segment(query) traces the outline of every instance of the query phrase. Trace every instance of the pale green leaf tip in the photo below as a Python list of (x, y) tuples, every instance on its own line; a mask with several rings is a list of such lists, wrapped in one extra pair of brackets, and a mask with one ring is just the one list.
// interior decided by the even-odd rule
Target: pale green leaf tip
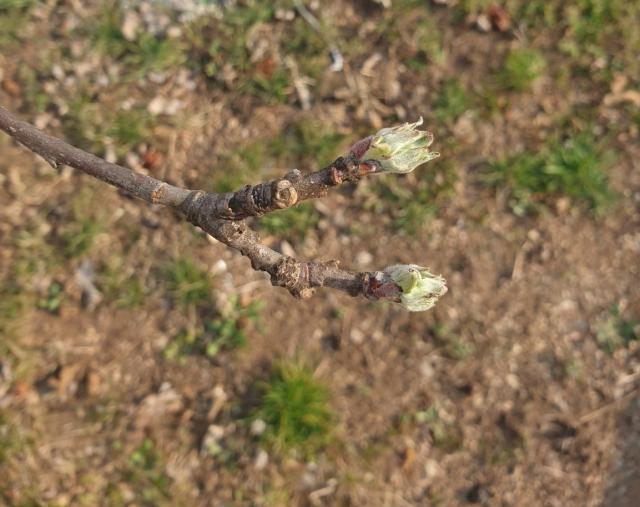
[(399, 288), (401, 292), (399, 303), (405, 307), (408, 311), (414, 312), (425, 311), (433, 307), (441, 296), (447, 293), (447, 288), (445, 279), (441, 276), (432, 274), (428, 269), (414, 264), (408, 265), (396, 265), (388, 267), (384, 271)]
[(441, 154), (429, 150), (429, 146), (433, 143), (434, 138), (431, 132), (418, 130), (417, 127), (423, 124), (423, 119), (421, 116), (418, 121), (388, 128), (383, 128), (374, 135), (369, 148), (362, 158), (377, 161), (381, 172), (400, 173), (409, 173), (419, 166), (438, 157)]

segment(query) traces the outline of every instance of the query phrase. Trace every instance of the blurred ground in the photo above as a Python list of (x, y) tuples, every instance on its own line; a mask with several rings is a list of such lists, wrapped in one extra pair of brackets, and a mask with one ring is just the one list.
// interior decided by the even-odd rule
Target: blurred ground
[[(311, 27), (293, 2), (132, 2), (0, 0), (0, 103), (29, 121), (86, 149), (176, 184), (224, 191), (296, 168), (309, 171), (331, 161), (355, 140), (380, 128), (422, 116), (435, 135), (441, 158), (406, 176), (383, 176), (337, 192), (320, 201), (266, 217), (257, 224), (265, 241), (278, 249), (311, 258), (339, 260), (360, 270), (416, 261), (447, 277), (450, 290), (433, 311), (418, 315), (325, 291), (298, 303), (250, 269), (246, 260), (206, 237), (170, 213), (136, 201), (67, 168), (55, 169), (0, 136), (0, 504), (9, 506), (124, 505), (265, 506), (636, 505), (640, 481), (640, 179), (639, 2), (623, 0), (532, 1), (412, 0), (309, 2), (306, 7), (320, 22), (321, 34)], [(313, 431), (303, 424), (280, 434), (278, 414), (291, 413), (295, 388), (315, 399)], [(303, 362), (314, 375), (284, 389), (273, 372)], [(331, 43), (343, 54), (344, 67), (334, 70), (328, 52)]]

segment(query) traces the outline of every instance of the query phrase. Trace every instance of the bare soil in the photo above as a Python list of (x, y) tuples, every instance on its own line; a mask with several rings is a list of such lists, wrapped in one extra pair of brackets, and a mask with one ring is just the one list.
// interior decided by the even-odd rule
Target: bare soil
[[(424, 172), (454, 168), (453, 191), (438, 198), (436, 212), (411, 234), (393, 227), (393, 209), (376, 207), (376, 180), (334, 193), (317, 203), (318, 225), (301, 236), (278, 237), (265, 232), (265, 241), (312, 259), (336, 259), (362, 270), (415, 261), (446, 277), (450, 291), (431, 312), (415, 314), (323, 290), (307, 301), (296, 301), (251, 269), (246, 259), (204, 236), (170, 212), (136, 201), (68, 169), (55, 170), (3, 137), (0, 141), (0, 272), (6, 286), (18, 261), (33, 254), (30, 272), (18, 287), (27, 302), (5, 332), (0, 360), (0, 424), (15, 448), (0, 457), (0, 505), (232, 505), (451, 506), (472, 504), (514, 506), (633, 506), (640, 492), (640, 342), (634, 341), (610, 354), (596, 340), (614, 307), (630, 319), (640, 317), (640, 148), (637, 125), (613, 126), (627, 107), (604, 104), (610, 89), (587, 79), (563, 89), (546, 73), (525, 93), (509, 94), (498, 114), (486, 115), (472, 110), (438, 127), (433, 112), (439, 84), (455, 76), (471, 91), (493, 72), (517, 38), (511, 34), (479, 31), (471, 22), (455, 20), (448, 7), (433, 7), (450, 65), (406, 69), (413, 38), (367, 39), (368, 24), (385, 16), (381, 6), (363, 2), (336, 2), (325, 14), (341, 32), (361, 41), (362, 48), (347, 54), (344, 72), (323, 71), (311, 87), (311, 108), (304, 112), (292, 86), (284, 103), (273, 104), (191, 73), (186, 86), (172, 69), (163, 83), (130, 84), (130, 98), (117, 93), (118, 83), (95, 95), (95, 104), (116, 109), (128, 98), (147, 105), (156, 95), (181, 100), (179, 120), (159, 120), (148, 140), (132, 149), (140, 169), (178, 184), (210, 186), (232, 148), (279, 135), (294, 122), (316, 121), (344, 135), (344, 145), (384, 125), (422, 115), (432, 124), (441, 158), (399, 181), (412, 191)], [(560, 195), (548, 197), (543, 212), (519, 218), (509, 208), (507, 191), (495, 190), (482, 183), (484, 163), (546, 140), (557, 121), (587, 103), (616, 160), (606, 170), (618, 199), (604, 214), (596, 215)], [(337, 424), (330, 443), (316, 456), (284, 455), (266, 448), (250, 430), (249, 414), (255, 403), (255, 385), (268, 376), (270, 365), (284, 357), (303, 357), (329, 389)], [(215, 288), (210, 306), (221, 307), (237, 295), (242, 305), (261, 300), (260, 322), (246, 325), (247, 346), (208, 357), (193, 355), (169, 360), (162, 351), (178, 332), (201, 317), (172, 302), (162, 277), (163, 267), (173, 257), (189, 257), (208, 270)], [(38, 50), (74, 45), (60, 34), (71, 21), (94, 11), (75, 2), (48, 2), (56, 17), (28, 20), (32, 35), (0, 57), (5, 84), (0, 94), (1, 104), (63, 136), (57, 108), (36, 114), (25, 104), (17, 69), (38, 64)], [(87, 307), (76, 277), (82, 262), (89, 259), (98, 271), (114, 253), (122, 258), (121, 273), (141, 276), (146, 290), (142, 305), (125, 309), (107, 296), (93, 308)], [(74, 196), (83, 188), (88, 193), (91, 211), (102, 224), (91, 249), (77, 257), (49, 262), (63, 250), (56, 231), (73, 219)], [(63, 287), (64, 301), (55, 313), (37, 307), (54, 280)], [(135, 468), (131, 457), (145, 441), (151, 441), (158, 458), (151, 467)], [(211, 424), (223, 428), (222, 454), (209, 455), (203, 446)], [(255, 182), (289, 168), (267, 167), (248, 176)], [(148, 151), (158, 152), (162, 161), (143, 168), (141, 160)], [(274, 19), (271, 37), (286, 37), (287, 24)], [(550, 47), (547, 59), (562, 58), (544, 38), (535, 44)], [(300, 169), (313, 169), (313, 159), (301, 159)], [(68, 76), (74, 64), (61, 59)], [(431, 420), (419, 417), (431, 407)]]

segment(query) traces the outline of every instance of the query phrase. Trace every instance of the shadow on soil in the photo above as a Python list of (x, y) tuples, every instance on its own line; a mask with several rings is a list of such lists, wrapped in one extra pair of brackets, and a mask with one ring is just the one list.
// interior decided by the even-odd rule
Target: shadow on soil
[(625, 409), (619, 414), (617, 423), (618, 431), (617, 447), (611, 467), (612, 471), (607, 481), (602, 507), (633, 507), (638, 505), (640, 494), (640, 394), (636, 393)]

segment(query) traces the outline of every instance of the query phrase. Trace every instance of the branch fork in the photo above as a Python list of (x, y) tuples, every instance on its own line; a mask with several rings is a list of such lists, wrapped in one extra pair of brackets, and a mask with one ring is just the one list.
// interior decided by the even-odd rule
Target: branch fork
[(305, 175), (295, 168), (282, 178), (244, 187), (236, 192), (216, 193), (181, 188), (109, 162), (44, 133), (31, 124), (19, 120), (0, 106), (0, 129), (55, 167), (61, 164), (69, 165), (150, 203), (168, 206), (182, 212), (187, 220), (215, 238), (250, 259), (252, 268), (269, 274), (273, 285), (285, 288), (296, 298), (309, 298), (316, 288), (327, 287), (340, 290), (351, 296), (364, 296), (369, 299), (399, 302), (412, 312), (432, 307), (436, 299), (446, 292), (444, 280), (415, 265), (400, 265), (373, 272), (358, 272), (342, 269), (337, 261), (319, 262), (302, 261), (282, 254), (261, 243), (258, 234), (247, 225), (246, 219), (293, 207), (305, 200), (323, 197), (332, 189), (346, 183), (354, 183), (371, 174), (383, 172), (407, 172), (437, 155), (427, 149), (433, 139), (432, 134), (414, 129), (419, 123), (383, 130), (354, 144), (346, 156), (337, 158), (333, 163), (321, 170)]

